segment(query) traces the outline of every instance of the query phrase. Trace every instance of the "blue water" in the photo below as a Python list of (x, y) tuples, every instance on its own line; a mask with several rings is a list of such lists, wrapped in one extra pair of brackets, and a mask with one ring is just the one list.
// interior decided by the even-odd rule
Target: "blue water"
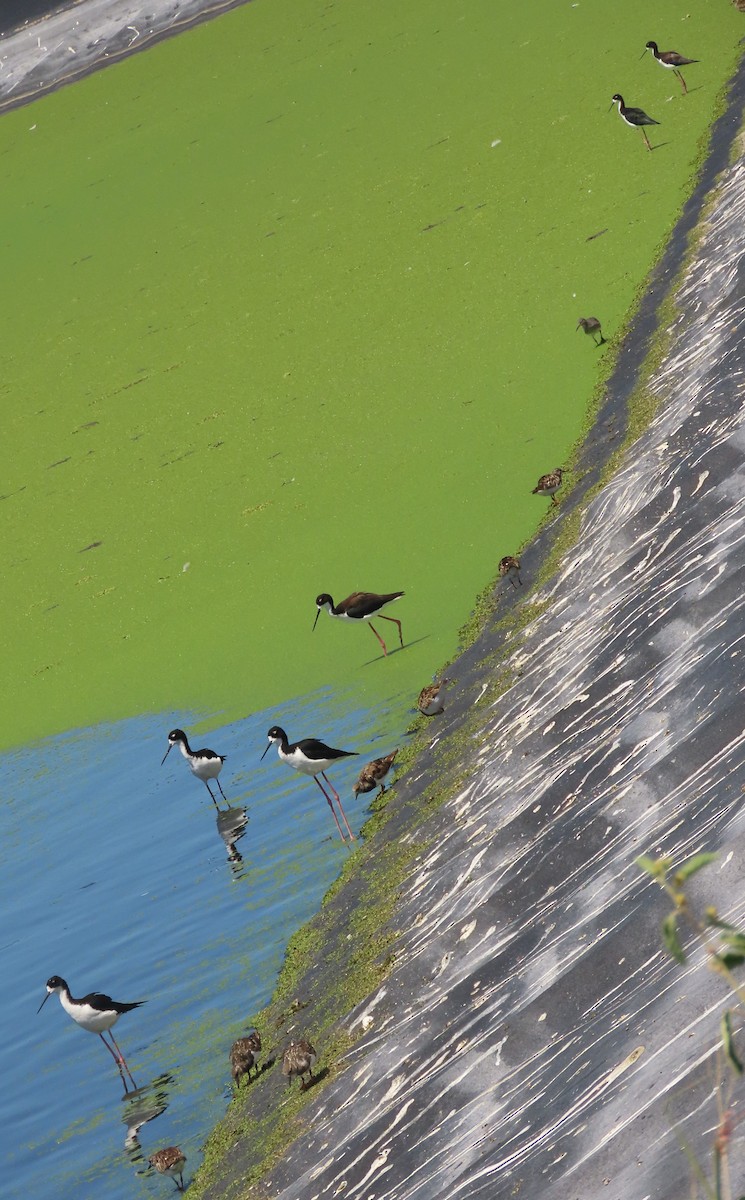
[[(296, 774), (278, 760), (274, 746), (260, 763), (270, 724), (285, 723), (290, 737), (319, 736), (339, 747), (360, 750), (361, 757), (338, 765), (331, 774), (355, 831), (364, 821), (370, 796), (352, 799), (351, 786), (362, 763), (394, 747), (384, 735), (392, 710), (359, 711), (347, 696), (335, 701), (323, 694), (216, 729), (192, 740), (228, 756), (220, 781), (235, 811), (236, 842), (218, 830), (215, 806), (176, 750), (160, 768), (170, 727), (192, 728), (195, 715), (173, 712), (72, 733), (2, 757), (3, 801), (0, 810), (3, 868), (0, 878), (5, 997), (0, 1018), (0, 1128), (5, 1149), (0, 1195), (28, 1200), (78, 1200), (171, 1194), (172, 1183), (148, 1170), (146, 1158), (157, 1149), (177, 1142), (187, 1154), (186, 1183), (200, 1162), (200, 1145), (229, 1102), (227, 1050), (272, 992), (288, 938), (314, 911), (347, 857), (328, 808), (312, 780)], [(124, 1001), (147, 1000), (145, 1006), (123, 1016), (113, 1031), (138, 1084), (138, 1095), (127, 1100), (114, 1062), (97, 1037), (77, 1028), (52, 995), (37, 1016), (49, 975), (65, 977), (74, 996), (98, 989)]]

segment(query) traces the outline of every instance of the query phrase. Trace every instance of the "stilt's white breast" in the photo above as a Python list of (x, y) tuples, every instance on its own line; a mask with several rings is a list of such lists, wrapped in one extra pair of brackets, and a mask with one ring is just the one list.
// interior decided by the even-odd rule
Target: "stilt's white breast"
[(213, 779), (217, 778), (221, 770), (223, 764), (221, 758), (217, 757), (209, 759), (205, 758), (199, 758), (195, 756), (190, 762), (190, 766), (193, 773), (201, 780)]
[(193, 774), (202, 781), (217, 778), (223, 765), (222, 760), (219, 756), (208, 758), (189, 753), (183, 743), (179, 742), (179, 748)]
[(278, 751), (279, 757), (285, 762), (296, 770), (307, 775), (314, 776), (321, 772), (327, 770), (337, 759), (326, 759), (312, 760), (307, 758), (299, 749), (295, 749), (287, 753), (280, 748)]
[(77, 1024), (87, 1031), (100, 1034), (107, 1031), (116, 1023), (120, 1014), (115, 1011), (102, 1012), (86, 1004), (71, 1004), (67, 996), (61, 992), (60, 1001), (65, 1010)]

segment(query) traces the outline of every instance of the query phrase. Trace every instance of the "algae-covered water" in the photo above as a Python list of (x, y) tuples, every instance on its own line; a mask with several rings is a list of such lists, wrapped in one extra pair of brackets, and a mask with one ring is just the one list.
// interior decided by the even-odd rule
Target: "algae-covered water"
[[(538, 475), (562, 462), (581, 427), (603, 357), (575, 327), (579, 315), (597, 314), (613, 336), (680, 206), (719, 90), (734, 61), (741, 18), (728, 5), (656, 3), (498, 6), (475, 2), (463, 13), (446, 4), (322, 5), (258, 0), (13, 113), (0, 122), (0, 206), (6, 295), (2, 334), (2, 385), (8, 442), (1, 514), (7, 576), (1, 610), (7, 694), (14, 697), (0, 734), (5, 745), (99, 721), (180, 706), (239, 716), (324, 685), (357, 684), (362, 699), (422, 685), (456, 646), (456, 632), (497, 560), (525, 540), (547, 505), (529, 493)], [(316, 593), (343, 595), (356, 588), (408, 591), (399, 614), (415, 649), (380, 668), (360, 670), (377, 646), (368, 633), (321, 625), (310, 635)], [(607, 108), (618, 89), (661, 121), (655, 154)], [(642, 51), (652, 35), (703, 61), (689, 70), (689, 96)]]
[[(162, 1138), (184, 1143), (193, 1170), (205, 1132), (225, 1106), (226, 1046), (270, 991), (288, 934), (314, 909), (345, 856), (313, 783), (293, 777), (272, 755), (258, 765), (267, 727), (279, 720), (294, 738), (314, 733), (369, 757), (401, 741), (415, 695), (457, 646), (457, 631), (499, 558), (526, 541), (548, 503), (530, 494), (538, 474), (563, 463), (582, 426), (606, 353), (574, 330), (579, 315), (599, 315), (611, 343), (682, 201), (736, 49), (742, 21), (729, 5), (656, 3), (530, 4), (503, 10), (487, 3), (354, 6), (253, 2), (0, 119), (0, 206), (5, 284), (0, 385), (9, 446), (0, 512), (6, 569), (1, 615), (6, 704), (3, 712), (6, 957), (18, 994), (6, 1027), (4, 1128), (22, 1116), (12, 1163), (14, 1194), (47, 1196), (51, 1171), (61, 1196), (124, 1195), (161, 1184), (138, 1172)], [(54, 1000), (34, 1019), (46, 977), (58, 972), (74, 987), (150, 1002), (116, 1029), (160, 1117), (125, 1154), (113, 1130), (122, 1115), (114, 1070), (96, 1040), (75, 1030)], [(222, 780), (249, 821), (231, 866), (208, 797), (178, 761), (159, 769), (168, 728), (209, 726), (208, 744), (229, 757)], [(371, 634), (323, 618), (311, 633), (317, 592), (406, 589), (397, 611), (409, 646), (384, 661)], [(654, 154), (607, 109), (616, 90), (660, 120)], [(651, 36), (703, 61), (688, 73), (689, 96), (641, 50)], [(352, 769), (334, 775), (358, 829), (366, 806), (351, 804)]]

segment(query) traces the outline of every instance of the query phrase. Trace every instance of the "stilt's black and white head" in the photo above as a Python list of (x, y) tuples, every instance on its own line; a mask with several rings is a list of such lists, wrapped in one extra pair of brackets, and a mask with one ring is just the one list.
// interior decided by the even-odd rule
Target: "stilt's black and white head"
[(169, 746), (162, 760), (161, 765), (164, 763), (174, 745), (179, 743), (188, 744), (186, 734), (180, 729), (175, 729), (169, 732), (168, 737)]
[(617, 93), (613, 95), (611, 103), (609, 110), (613, 108), (614, 104), (618, 104), (619, 108), (619, 112), (622, 107), (624, 107), (624, 102), (623, 97)]
[(262, 760), (272, 745), (288, 741), (285, 731), (280, 727), (274, 726), (269, 729), (267, 736), (268, 738), (268, 743), (261, 757)]
[(46, 994), (37, 1011), (37, 1016), (51, 994), (58, 994), (62, 991), (67, 989), (66, 981), (57, 975), (53, 975), (47, 980), (46, 987)]
[(317, 611), (313, 626), (313, 629), (315, 629), (320, 612), (324, 609), (329, 610), (333, 607), (334, 603), (332, 598), (328, 593), (323, 593), (318, 595), (315, 602), (317, 607)]

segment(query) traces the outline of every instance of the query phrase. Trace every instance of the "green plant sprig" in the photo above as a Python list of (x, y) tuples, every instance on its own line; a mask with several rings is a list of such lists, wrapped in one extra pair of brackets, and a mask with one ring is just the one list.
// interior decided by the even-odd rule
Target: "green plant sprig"
[[(656, 881), (673, 901), (673, 909), (662, 921), (662, 939), (667, 952), (681, 965), (688, 960), (679, 936), (679, 921), (683, 920), (691, 927), (706, 950), (709, 968), (725, 980), (741, 1005), (745, 1004), (745, 989), (733, 975), (733, 970), (745, 962), (745, 934), (730, 923), (721, 919), (713, 906), (707, 906), (701, 916), (694, 909), (685, 890), (688, 879), (717, 859), (716, 853), (704, 852), (693, 857), (673, 871), (673, 859), (668, 857), (652, 858), (643, 854), (635, 860), (638, 867)], [(723, 1095), (721, 1083), (718, 1090), (719, 1122), (712, 1149), (712, 1179), (708, 1180), (692, 1148), (684, 1137), (676, 1130), (679, 1143), (688, 1159), (693, 1178), (700, 1187), (707, 1200), (732, 1200), (728, 1153), (728, 1145), (737, 1119), (731, 1105), (735, 1080), (743, 1074), (744, 1067), (734, 1043), (733, 1016), (737, 1009), (727, 1009), (723, 1014), (720, 1023), (721, 1048), (731, 1072), (729, 1085)]]
[(673, 871), (673, 860), (667, 857), (653, 858), (643, 855), (635, 860), (638, 867), (653, 878), (671, 898), (674, 908), (662, 921), (663, 942), (667, 951), (678, 963), (683, 964), (688, 960), (680, 940), (679, 921), (684, 920), (699, 937), (707, 953), (709, 967), (724, 978), (741, 1003), (745, 1004), (745, 989), (732, 974), (733, 969), (745, 963), (745, 934), (730, 923), (721, 919), (713, 906), (707, 906), (701, 917), (695, 912), (684, 887), (693, 875), (716, 860), (717, 854), (705, 852), (695, 856)]

